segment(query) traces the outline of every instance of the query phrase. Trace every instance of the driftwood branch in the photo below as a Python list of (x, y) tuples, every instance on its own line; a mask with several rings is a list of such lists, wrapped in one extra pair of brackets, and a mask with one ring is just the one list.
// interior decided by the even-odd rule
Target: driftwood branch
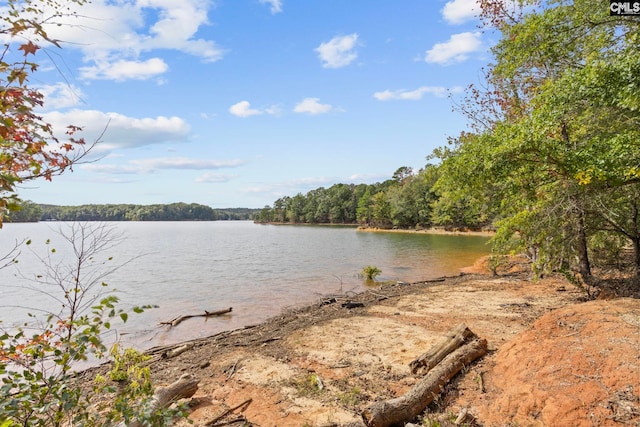
[(449, 354), (456, 349), (465, 343), (478, 337), (464, 324), (460, 324), (447, 333), (447, 335), (441, 342), (434, 346), (427, 352), (421, 355), (409, 363), (412, 374), (424, 374), (433, 368)]
[[(196, 378), (186, 373), (173, 383), (165, 387), (158, 387), (149, 403), (148, 410), (144, 412), (152, 413), (170, 405), (172, 403), (180, 399), (192, 397), (198, 389), (199, 379)], [(127, 427), (141, 427), (144, 425), (136, 420), (134, 420), (126, 426)], [(116, 427), (125, 427), (126, 424), (122, 423)]]
[(194, 343), (188, 343), (166, 351), (161, 354), (161, 358), (166, 359), (175, 357), (189, 350), (194, 347)]
[(374, 403), (365, 409), (362, 413), (363, 420), (368, 427), (386, 427), (410, 421), (423, 412), (442, 390), (445, 384), (461, 371), (464, 367), (483, 355), (487, 353), (487, 343), (485, 339), (476, 339), (460, 347), (449, 354), (438, 364), (419, 382), (410, 389), (406, 394), (396, 398)]
[(229, 309), (225, 309), (211, 312), (204, 310), (206, 311), (202, 314), (187, 315), (179, 316), (169, 321), (160, 322), (161, 325), (168, 325), (171, 327), (177, 326), (179, 324), (183, 321), (190, 318), (197, 317), (205, 317), (216, 316), (232, 312), (232, 307), (227, 308)]

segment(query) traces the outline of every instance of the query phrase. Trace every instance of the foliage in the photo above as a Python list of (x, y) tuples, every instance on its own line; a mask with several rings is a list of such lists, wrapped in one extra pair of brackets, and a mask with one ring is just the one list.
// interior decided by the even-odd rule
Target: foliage
[(16, 205), (14, 210), (9, 218), (11, 222), (37, 222), (41, 219), (43, 211), (42, 207), (39, 205), (30, 201), (24, 200), (20, 200)]
[[(42, 315), (30, 314), (32, 321), (15, 328), (4, 328), (0, 336), (0, 375), (2, 379), (1, 391), (6, 398), (0, 399), (0, 421), (10, 420), (21, 426), (59, 426), (69, 421), (76, 425), (108, 425), (92, 404), (93, 394), (83, 392), (82, 385), (75, 380), (74, 368), (79, 362), (104, 359), (106, 350), (103, 333), (111, 328), (115, 318), (126, 322), (128, 314), (116, 306), (119, 298), (111, 292), (107, 292), (106, 276), (120, 266), (109, 267), (115, 261), (103, 253), (112, 249), (119, 239), (112, 229), (104, 225), (73, 224), (60, 231), (60, 235), (75, 256), (74, 260), (64, 263), (62, 252), (51, 247), (51, 241), (45, 242), (46, 254), (37, 256), (42, 263), (43, 273), (35, 277), (34, 288), (58, 301), (59, 307)], [(112, 354), (117, 361), (115, 375), (130, 381), (128, 388), (120, 389), (116, 397), (121, 403), (114, 407), (112, 419), (125, 419), (134, 412), (136, 398), (148, 398), (153, 391), (150, 383), (139, 366), (142, 360), (130, 352), (118, 353), (117, 348)], [(148, 307), (134, 307), (133, 312), (141, 312)], [(142, 414), (143, 419), (156, 414)], [(122, 371), (126, 362), (126, 379)]]
[(108, 374), (108, 378), (98, 375), (95, 380), (94, 393), (103, 396), (102, 404), (96, 405), (96, 412), (100, 418), (93, 417), (91, 421), (95, 425), (112, 425), (121, 421), (128, 425), (135, 420), (143, 425), (156, 426), (170, 425), (173, 419), (186, 416), (185, 407), (181, 405), (150, 411), (153, 393), (150, 369), (144, 364), (151, 358), (131, 348), (121, 349), (117, 344), (112, 347), (110, 353), (113, 360), (112, 367)]
[(365, 280), (370, 281), (374, 281), (382, 272), (378, 267), (369, 265), (364, 267), (363, 268), (360, 274)]
[[(437, 212), (459, 200), (471, 200), (480, 214), (484, 211), (494, 218), (497, 231), (494, 248), (503, 253), (515, 251), (528, 253), (539, 273), (555, 270), (577, 269), (584, 281), (592, 281), (593, 237), (598, 233), (617, 233), (625, 238), (605, 240), (639, 247), (636, 206), (634, 197), (623, 198), (620, 194), (637, 193), (640, 180), (638, 174), (640, 114), (640, 56), (638, 49), (640, 20), (608, 17), (608, 3), (600, 1), (597, 6), (586, 0), (564, 0), (507, 2), (495, 0), (482, 0), (483, 19), (502, 33), (502, 38), (493, 49), (495, 63), (488, 68), (486, 88), (471, 88), (468, 99), (458, 107), (470, 120), (474, 132), (451, 141), (452, 148), (439, 149), (435, 154), (443, 161), (440, 181), (436, 186), (441, 196), (436, 205)], [(486, 206), (477, 203), (487, 200), (493, 202)]]
[[(72, 138), (80, 128), (72, 125), (67, 128), (68, 142), (59, 140), (50, 124), (46, 122), (35, 111), (43, 105), (44, 95), (30, 84), (30, 78), (39, 68), (35, 58), (42, 44), (59, 47), (58, 42), (50, 38), (45, 31), (45, 24), (53, 24), (67, 13), (67, 2), (29, 0), (29, 1), (8, 0), (5, 13), (0, 18), (0, 34), (9, 41), (4, 43), (4, 48), (0, 53), (0, 226), (9, 212), (18, 208), (19, 200), (17, 193), (18, 186), (25, 182), (40, 178), (51, 180), (53, 176), (60, 174), (82, 159), (91, 147), (86, 148), (84, 140)], [(83, 4), (86, 0), (71, 0), (75, 3)]]
[[(374, 184), (337, 184), (327, 188), (320, 187), (305, 194), (298, 194), (293, 197), (284, 197), (275, 201), (273, 207), (265, 206), (256, 216), (256, 222), (264, 222), (322, 224), (358, 224), (366, 226), (384, 228), (398, 228), (429, 227), (434, 224), (433, 217), (433, 205), (438, 197), (433, 188), (438, 176), (438, 166), (428, 165), (415, 175), (410, 167), (401, 167), (394, 174), (393, 179)], [(474, 217), (468, 225), (477, 223)]]

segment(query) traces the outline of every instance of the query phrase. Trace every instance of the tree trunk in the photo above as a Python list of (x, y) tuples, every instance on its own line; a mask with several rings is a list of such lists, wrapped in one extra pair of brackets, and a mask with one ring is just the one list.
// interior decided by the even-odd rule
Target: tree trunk
[(459, 348), (448, 355), (419, 382), (410, 389), (405, 395), (389, 400), (374, 403), (363, 411), (362, 417), (367, 427), (386, 427), (410, 421), (423, 412), (425, 408), (429, 405), (442, 390), (445, 384), (471, 362), (487, 353), (487, 341), (483, 339), (476, 339)]
[(635, 268), (636, 272), (636, 277), (640, 279), (640, 209), (638, 208), (638, 204), (636, 200), (631, 201), (632, 206), (632, 210), (631, 219), (633, 226), (633, 235), (631, 238), (633, 247), (634, 255)]
[(478, 337), (464, 324), (459, 324), (447, 334), (446, 338), (437, 345), (433, 346), (429, 351), (421, 355), (410, 363), (411, 373), (416, 375), (420, 371), (424, 373), (428, 372), (453, 351), (472, 339)]
[(584, 215), (584, 209), (578, 195), (574, 201), (575, 205), (576, 225), (578, 260), (578, 268), (583, 280), (586, 284), (590, 284), (593, 282), (588, 252), (586, 229)]
[(634, 254), (634, 258), (636, 277), (640, 279), (640, 237), (636, 237), (632, 239), (633, 250)]

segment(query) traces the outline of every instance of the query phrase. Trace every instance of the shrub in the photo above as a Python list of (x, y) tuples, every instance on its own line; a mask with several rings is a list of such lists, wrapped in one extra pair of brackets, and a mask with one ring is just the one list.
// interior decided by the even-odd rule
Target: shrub
[(381, 274), (381, 270), (375, 266), (368, 265), (368, 266), (363, 267), (362, 271), (361, 272), (361, 277), (365, 278), (368, 281), (374, 281), (377, 276)]
[[(68, 263), (59, 259), (59, 252), (49, 246), (51, 242), (47, 241), (47, 255), (37, 257), (43, 264), (44, 272), (35, 279), (39, 290), (62, 304), (58, 311), (51, 311), (43, 316), (28, 314), (34, 320), (16, 328), (0, 330), (0, 395), (0, 427), (46, 427), (67, 425), (106, 426), (122, 421), (138, 420), (142, 425), (165, 426), (174, 415), (183, 415), (179, 410), (162, 409), (155, 413), (149, 413), (145, 404), (153, 395), (153, 387), (149, 378), (149, 369), (142, 367), (146, 357), (130, 349), (122, 351), (116, 346), (111, 353), (115, 363), (109, 377), (120, 381), (120, 387), (109, 386), (100, 377), (91, 391), (77, 380), (73, 369), (80, 362), (93, 358), (99, 361), (107, 359), (107, 349), (102, 339), (103, 332), (110, 329), (113, 319), (127, 320), (129, 315), (116, 307), (118, 299), (113, 293), (106, 291), (105, 275), (118, 267), (107, 268), (114, 260), (101, 254), (119, 242), (112, 229), (104, 225), (74, 224), (59, 232), (65, 242), (71, 245), (75, 259)], [(93, 403), (106, 400), (113, 403), (107, 413)], [(140, 312), (151, 306), (134, 307), (133, 312)]]

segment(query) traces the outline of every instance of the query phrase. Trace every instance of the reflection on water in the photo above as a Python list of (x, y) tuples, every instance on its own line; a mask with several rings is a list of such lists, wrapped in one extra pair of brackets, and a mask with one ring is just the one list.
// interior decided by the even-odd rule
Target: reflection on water
[[(250, 222), (219, 222), (135, 222), (109, 223), (126, 238), (121, 244), (104, 255), (105, 259), (112, 256), (114, 265), (126, 263), (108, 277), (107, 282), (118, 290), (121, 302), (127, 307), (145, 304), (158, 304), (159, 308), (131, 317), (129, 323), (117, 327), (123, 340), (143, 348), (205, 336), (259, 322), (278, 313), (283, 309), (315, 301), (323, 294), (345, 291), (360, 291), (366, 288), (358, 274), (365, 265), (374, 265), (383, 271), (378, 281), (399, 280), (410, 282), (454, 274), (489, 252), (484, 237), (417, 234), (359, 232), (350, 227), (292, 226), (257, 225)], [(53, 310), (56, 304), (40, 292), (24, 289), (28, 282), (16, 276), (17, 269), (11, 267), (0, 270), (0, 280), (3, 298), (0, 307), (1, 318), (7, 325), (24, 318), (24, 310), (12, 306), (46, 307)], [(31, 248), (41, 254), (56, 248), (55, 260), (73, 260), (55, 231), (58, 224), (52, 223), (8, 224), (0, 231), (0, 255), (8, 252), (16, 240), (27, 238), (32, 240)], [(196, 318), (187, 320), (171, 330), (157, 325), (181, 315), (213, 311), (233, 306), (232, 314), (211, 318)], [(29, 250), (23, 248), (18, 265), (25, 276), (39, 274), (40, 267)], [(48, 245), (43, 244), (47, 238), (53, 241)]]

